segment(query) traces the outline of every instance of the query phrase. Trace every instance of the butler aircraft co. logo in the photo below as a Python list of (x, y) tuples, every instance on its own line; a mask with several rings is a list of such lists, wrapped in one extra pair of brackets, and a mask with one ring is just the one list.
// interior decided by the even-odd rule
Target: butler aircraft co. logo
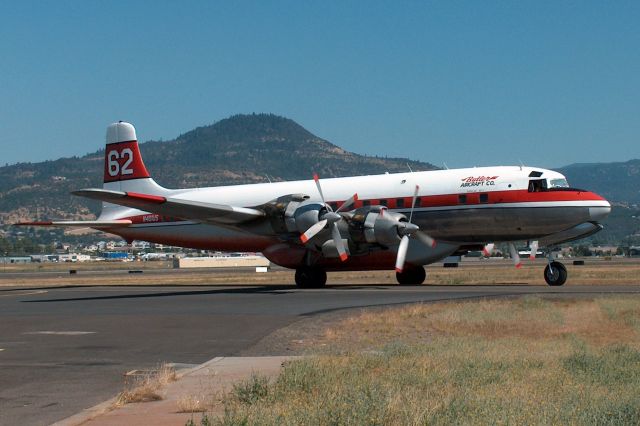
[(459, 187), (474, 187), (487, 186), (491, 186), (495, 185), (495, 182), (498, 176), (479, 176), (477, 177), (471, 176), (462, 179), (462, 183)]

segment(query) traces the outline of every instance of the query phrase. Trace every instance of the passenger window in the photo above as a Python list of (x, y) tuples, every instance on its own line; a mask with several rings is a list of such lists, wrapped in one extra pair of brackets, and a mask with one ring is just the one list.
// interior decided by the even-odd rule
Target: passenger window
[(485, 193), (481, 193), (479, 197), (480, 204), (481, 203), (488, 203), (489, 201), (489, 194)]
[(370, 200), (363, 200), (362, 203), (363, 206), (369, 206), (370, 204)]
[(405, 207), (404, 198), (399, 198), (397, 199), (396, 200), (396, 207), (399, 208), (403, 208)]
[(466, 204), (467, 200), (467, 196), (463, 194), (458, 196), (458, 200), (459, 204)]
[(421, 197), (417, 197), (414, 205), (415, 207), (419, 207), (423, 204), (422, 203)]
[(387, 207), (388, 205), (388, 200), (386, 199), (380, 199), (380, 205), (383, 206)]
[(332, 210), (334, 211), (338, 209), (338, 203), (336, 202), (331, 202), (329, 203), (328, 203)]

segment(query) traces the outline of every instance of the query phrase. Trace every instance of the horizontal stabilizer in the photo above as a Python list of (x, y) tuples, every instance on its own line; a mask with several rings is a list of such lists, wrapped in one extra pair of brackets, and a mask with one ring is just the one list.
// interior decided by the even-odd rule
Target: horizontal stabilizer
[(94, 221), (45, 221), (23, 222), (14, 224), (14, 226), (51, 226), (74, 227), (106, 228), (109, 228), (125, 226), (132, 224), (132, 220), (98, 220)]
[(188, 220), (217, 224), (237, 224), (266, 216), (263, 211), (250, 208), (208, 203), (140, 193), (97, 189), (86, 189), (72, 192), (73, 194), (84, 197), (133, 208), (152, 213)]

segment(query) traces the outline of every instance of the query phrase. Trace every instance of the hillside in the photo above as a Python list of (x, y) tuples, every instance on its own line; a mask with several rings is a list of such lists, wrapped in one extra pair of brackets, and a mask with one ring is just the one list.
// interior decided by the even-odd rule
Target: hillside
[[(434, 165), (400, 158), (387, 158), (364, 156), (349, 152), (314, 135), (292, 120), (271, 114), (237, 115), (208, 126), (199, 127), (166, 142), (149, 141), (140, 145), (145, 164), (153, 176), (161, 185), (172, 188), (265, 182), (268, 177), (274, 181), (310, 178), (314, 171), (325, 177), (333, 177), (401, 171), (407, 171), (407, 163), (414, 171), (435, 169)], [(79, 188), (101, 186), (104, 150), (81, 156), (37, 163), (25, 163), (0, 167), (0, 224), (25, 219), (46, 218), (92, 218), (99, 210), (99, 203), (69, 195), (70, 191)]]
[(604, 196), (610, 201), (625, 204), (640, 204), (640, 159), (636, 159), (625, 162), (603, 163), (584, 163), (574, 164), (560, 168), (557, 170), (565, 175), (572, 186), (591, 190)]

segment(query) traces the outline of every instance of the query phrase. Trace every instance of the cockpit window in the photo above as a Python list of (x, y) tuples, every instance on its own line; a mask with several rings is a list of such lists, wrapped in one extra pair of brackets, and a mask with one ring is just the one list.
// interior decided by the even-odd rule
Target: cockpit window
[(533, 179), (529, 181), (528, 192), (542, 192), (547, 190), (547, 183), (546, 179)]
[(557, 178), (559, 179), (550, 179), (549, 182), (549, 187), (552, 188), (569, 188), (569, 185), (566, 179), (562, 178)]

